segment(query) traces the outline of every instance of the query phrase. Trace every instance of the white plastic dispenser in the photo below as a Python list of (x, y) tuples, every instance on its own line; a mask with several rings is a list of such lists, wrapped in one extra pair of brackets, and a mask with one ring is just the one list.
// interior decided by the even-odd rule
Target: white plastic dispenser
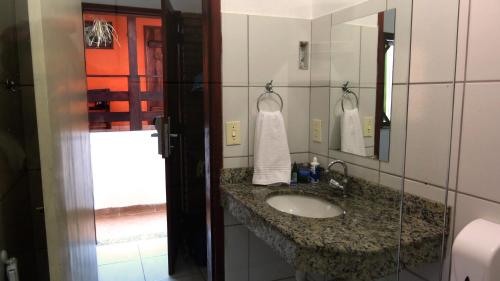
[(481, 219), (477, 219), (466, 226), (457, 236), (454, 243), (452, 253), (452, 264), (451, 281), (496, 281), (500, 280), (500, 225)]

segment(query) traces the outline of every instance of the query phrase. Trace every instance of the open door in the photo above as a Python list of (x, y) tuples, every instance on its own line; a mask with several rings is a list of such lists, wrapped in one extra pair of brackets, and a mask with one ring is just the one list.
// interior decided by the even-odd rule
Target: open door
[[(160, 135), (160, 149), (165, 159), (166, 175), (169, 274), (175, 274), (177, 256), (185, 250), (197, 260), (198, 265), (207, 265), (208, 280), (224, 281), (224, 265), (223, 214), (219, 199), (219, 180), (222, 163), (222, 116), (220, 0), (200, 0), (188, 11), (176, 11), (170, 0), (162, 0), (164, 78), (164, 117), (157, 123)], [(179, 245), (188, 246), (181, 249)]]
[(164, 77), (163, 81), (164, 97), (164, 114), (161, 120), (156, 121), (160, 136), (160, 150), (165, 160), (167, 212), (168, 254), (169, 275), (175, 274), (175, 267), (181, 236), (180, 220), (181, 214), (181, 186), (182, 182), (181, 171), (182, 164), (181, 149), (179, 146), (182, 136), (179, 132), (180, 124), (180, 90), (181, 74), (180, 67), (181, 51), (179, 39), (180, 27), (179, 17), (168, 0), (162, 1), (162, 14), (164, 46), (163, 51), (163, 63)]

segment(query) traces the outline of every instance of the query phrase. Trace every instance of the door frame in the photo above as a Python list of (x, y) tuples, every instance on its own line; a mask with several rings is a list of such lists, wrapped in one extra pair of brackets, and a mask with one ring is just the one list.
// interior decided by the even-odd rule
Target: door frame
[(209, 281), (224, 281), (224, 232), (223, 211), (220, 198), (220, 182), (221, 170), (223, 166), (222, 147), (222, 50), (221, 7), (220, 0), (203, 0), (202, 8), (203, 32), (203, 57), (204, 113), (205, 145), (206, 207), (207, 245), (207, 272)]

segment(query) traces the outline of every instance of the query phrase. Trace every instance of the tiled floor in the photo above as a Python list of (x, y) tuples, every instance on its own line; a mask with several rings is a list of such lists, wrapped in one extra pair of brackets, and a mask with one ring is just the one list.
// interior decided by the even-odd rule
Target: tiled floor
[(164, 210), (154, 212), (128, 212), (120, 214), (104, 215), (100, 215), (96, 216), (96, 229), (97, 239), (99, 244), (108, 244), (132, 241), (156, 238), (167, 237), (167, 224), (166, 211)]
[(193, 262), (185, 258), (178, 258), (177, 273), (175, 276), (168, 276), (167, 238), (158, 238), (156, 239), (144, 240), (122, 243), (103, 245), (97, 246), (97, 251), (99, 270), (99, 281), (205, 281), (203, 273)]

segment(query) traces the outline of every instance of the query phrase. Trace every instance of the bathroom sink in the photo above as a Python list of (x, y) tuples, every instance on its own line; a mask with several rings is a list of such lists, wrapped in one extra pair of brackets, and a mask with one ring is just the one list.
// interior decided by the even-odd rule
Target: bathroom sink
[(312, 196), (292, 194), (287, 194), (285, 195), (276, 195), (269, 197), (266, 201), (268, 205), (279, 211), (303, 217), (314, 218), (330, 218), (338, 216), (345, 212), (339, 207), (325, 200)]

